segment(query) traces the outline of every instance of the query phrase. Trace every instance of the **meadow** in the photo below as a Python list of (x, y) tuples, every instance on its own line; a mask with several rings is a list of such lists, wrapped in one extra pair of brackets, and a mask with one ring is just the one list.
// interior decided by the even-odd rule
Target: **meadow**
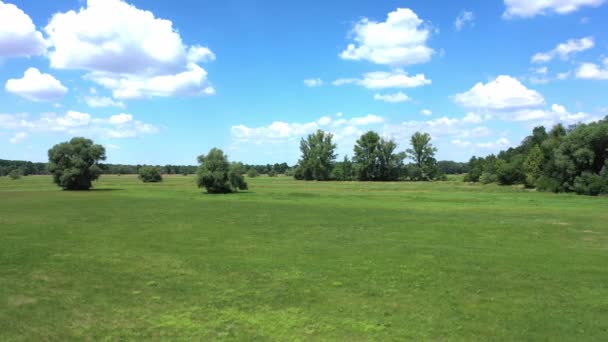
[(517, 187), (471, 184), (460, 181), (417, 183), (311, 182), (295, 181), (286, 177), (248, 179), (251, 191), (225, 195), (207, 195), (195, 187), (192, 176), (166, 176), (161, 184), (143, 184), (134, 176), (102, 176), (92, 191), (76, 192), (60, 191), (47, 176), (28, 176), (16, 181), (0, 178), (0, 341), (145, 340), (400, 341), (404, 340), (465, 341), (608, 341), (608, 198), (534, 192)]

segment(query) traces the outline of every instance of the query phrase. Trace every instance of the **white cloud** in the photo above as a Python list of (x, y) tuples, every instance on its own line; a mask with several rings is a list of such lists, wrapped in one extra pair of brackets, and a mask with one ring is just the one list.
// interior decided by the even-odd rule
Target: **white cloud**
[(112, 98), (108, 97), (91, 96), (87, 96), (84, 100), (88, 106), (95, 108), (106, 107), (115, 107), (124, 108), (125, 104), (122, 102), (113, 100)]
[(16, 144), (27, 138), (27, 133), (23, 132), (18, 132), (9, 140), (11, 144)]
[(461, 31), (469, 22), (473, 26), (473, 24), (475, 17), (473, 12), (467, 11), (462, 11), (458, 16), (454, 22), (454, 26), (457, 31)]
[(322, 85), (323, 85), (323, 81), (319, 78), (313, 78), (309, 79), (305, 79), (304, 81), (304, 84), (308, 87), (318, 87)]
[(606, 0), (504, 0), (506, 9), (503, 15), (504, 18), (512, 18), (517, 17), (528, 18), (533, 17), (538, 15), (557, 14), (561, 15), (571, 13), (577, 11), (583, 7), (596, 7), (600, 6), (606, 2)]
[(593, 63), (582, 63), (576, 71), (576, 77), (580, 79), (599, 80), (608, 80), (608, 58), (603, 59), (603, 66), (598, 65)]
[(494, 141), (487, 142), (483, 142), (475, 143), (474, 145), (479, 148), (496, 150), (504, 148), (509, 146), (510, 142), (507, 138), (503, 137), (498, 139)]
[(121, 113), (116, 115), (110, 116), (109, 121), (112, 124), (123, 124), (134, 121), (133, 120), (133, 116), (130, 114)]
[(40, 55), (46, 51), (46, 43), (41, 34), (36, 28), (30, 17), (15, 5), (0, 1), (0, 58), (5, 57), (26, 57)]
[(368, 89), (406, 88), (413, 88), (431, 84), (432, 80), (426, 78), (425, 74), (417, 74), (414, 76), (409, 76), (409, 74), (401, 69), (396, 69), (389, 72), (380, 71), (378, 72), (370, 72), (363, 75), (363, 78), (359, 79), (353, 78), (345, 78), (339, 79), (333, 82), (334, 85), (338, 86), (346, 84), (356, 84), (364, 87)]
[(172, 21), (156, 18), (152, 12), (141, 10), (121, 0), (87, 0), (87, 6), (78, 10), (54, 14), (45, 30), (52, 46), (49, 52), (51, 67), (59, 69), (89, 70), (87, 78), (113, 91), (114, 98), (127, 99), (155, 96), (182, 96), (209, 95), (215, 93), (207, 79), (207, 72), (196, 63), (214, 60), (215, 56), (208, 48), (197, 45), (189, 47), (183, 43), (178, 31), (174, 29)]
[(430, 110), (428, 109), (424, 109), (420, 111), (420, 115), (421, 114), (425, 116), (430, 116), (434, 113)]
[(568, 60), (570, 56), (578, 52), (584, 51), (592, 48), (596, 45), (593, 37), (585, 37), (580, 39), (572, 39), (568, 40), (564, 43), (560, 43), (553, 49), (547, 52), (539, 53), (535, 54), (530, 60), (534, 63), (546, 63), (557, 57), (563, 60)]
[(517, 111), (508, 114), (510, 115), (504, 119), (510, 119), (516, 121), (523, 121), (532, 122), (536, 125), (540, 125), (551, 126), (557, 123), (562, 123), (567, 125), (582, 122), (589, 122), (599, 119), (589, 114), (582, 112), (572, 113), (568, 112), (564, 106), (556, 104), (553, 104), (549, 110), (541, 109), (529, 109)]
[(69, 90), (50, 74), (41, 73), (37, 68), (30, 68), (25, 71), (23, 78), (19, 79), (10, 79), (5, 83), (5, 90), (32, 101), (57, 101), (64, 97)]
[(396, 103), (407, 102), (411, 100), (409, 96), (402, 92), (396, 92), (398, 93), (388, 94), (375, 94), (373, 99), (390, 103)]
[(98, 72), (89, 74), (86, 78), (111, 90), (114, 98), (122, 100), (134, 99), (138, 99), (155, 96), (160, 97), (182, 96), (211, 95), (215, 94), (215, 89), (207, 83), (207, 72), (202, 68), (195, 64), (190, 64), (187, 70), (177, 74), (156, 76), (152, 77), (130, 76), (125, 76), (118, 78), (111, 74)]
[(415, 12), (408, 8), (400, 8), (389, 13), (385, 22), (378, 22), (365, 18), (356, 23), (352, 31), (354, 43), (349, 44), (346, 49), (340, 54), (341, 58), (348, 60), (366, 60), (378, 64), (397, 66), (403, 66), (428, 62), (435, 51), (426, 45), (431, 32), (427, 24), (417, 16)]
[(156, 133), (160, 130), (154, 125), (135, 120), (131, 114), (126, 114), (122, 113), (105, 118), (96, 118), (87, 113), (73, 111), (69, 111), (64, 114), (60, 115), (53, 113), (46, 113), (41, 115), (35, 119), (31, 119), (25, 114), (0, 114), (0, 129), (22, 132), (26, 134), (31, 133), (38, 135), (42, 133), (59, 133), (69, 135), (76, 135), (97, 136), (107, 138), (131, 138)]
[(521, 108), (526, 108), (542, 106), (545, 102), (543, 96), (535, 90), (527, 89), (521, 82), (510, 76), (502, 75), (485, 84), (479, 82), (467, 92), (455, 95), (453, 98), (456, 103), (468, 108), (476, 108), (488, 110), (509, 110)]

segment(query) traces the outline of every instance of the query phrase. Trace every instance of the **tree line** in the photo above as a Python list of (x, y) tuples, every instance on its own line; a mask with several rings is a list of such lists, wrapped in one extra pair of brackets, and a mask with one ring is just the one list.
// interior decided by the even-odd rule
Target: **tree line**
[[(431, 136), (427, 133), (417, 132), (410, 137), (410, 148), (402, 152), (397, 151), (397, 143), (392, 139), (384, 139), (376, 132), (370, 131), (362, 135), (357, 141), (354, 147), (352, 160), (346, 156), (340, 161), (336, 161), (337, 155), (335, 151), (337, 146), (333, 141), (333, 134), (319, 130), (301, 139), (300, 146), (301, 156), (295, 168), (294, 177), (299, 180), (330, 181), (328, 180), (345, 181), (357, 180), (362, 181), (396, 181), (403, 180), (422, 181), (441, 180), (446, 179), (445, 173), (440, 169), (435, 157), (437, 149), (431, 142)], [(412, 161), (406, 164), (407, 159)]]
[(534, 128), (531, 135), (527, 136), (519, 146), (502, 151), (496, 155), (492, 154), (484, 158), (472, 157), (469, 162), (469, 171), (464, 180), (470, 182), (495, 183), (503, 185), (522, 184), (529, 188), (535, 188), (542, 191), (559, 192), (573, 192), (586, 195), (608, 194), (608, 116), (602, 120), (586, 124), (577, 124), (567, 128), (560, 124), (555, 125), (548, 131), (542, 126)]

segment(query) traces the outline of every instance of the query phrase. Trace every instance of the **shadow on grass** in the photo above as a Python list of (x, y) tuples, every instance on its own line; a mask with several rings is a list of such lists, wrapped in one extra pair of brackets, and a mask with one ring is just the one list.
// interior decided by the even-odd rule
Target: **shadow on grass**
[(234, 195), (240, 195), (255, 194), (255, 192), (251, 191), (247, 190), (249, 191), (244, 191), (225, 193), (209, 193), (205, 191), (202, 192), (203, 195), (215, 196)]

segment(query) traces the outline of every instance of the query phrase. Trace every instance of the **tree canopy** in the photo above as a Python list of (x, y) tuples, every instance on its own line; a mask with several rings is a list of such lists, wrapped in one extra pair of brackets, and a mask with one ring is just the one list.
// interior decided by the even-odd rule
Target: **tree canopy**
[(92, 181), (96, 180), (101, 173), (101, 169), (98, 164), (100, 160), (105, 160), (106, 156), (104, 147), (100, 145), (95, 144), (92, 140), (80, 137), (75, 137), (68, 142), (64, 142), (56, 145), (48, 151), (49, 163), (49, 172), (52, 174), (54, 182), (65, 190), (89, 190), (92, 186)]
[(230, 163), (222, 150), (213, 147), (208, 154), (199, 156), (198, 161), (200, 165), (197, 171), (197, 176), (196, 180), (199, 188), (204, 187), (208, 193), (214, 194), (235, 192), (239, 190), (247, 190), (248, 186), (243, 177), (244, 172), (244, 165), (240, 163)]
[(436, 150), (438, 149), (431, 144), (431, 136), (427, 133), (416, 132), (412, 135), (410, 140), (411, 148), (406, 151), (414, 161), (414, 165), (409, 170), (408, 174), (412, 180), (431, 180), (437, 178), (439, 171), (435, 157)]
[(159, 168), (158, 167), (150, 166), (146, 166), (139, 168), (139, 179), (143, 181), (145, 183), (150, 183), (161, 182), (162, 180), (162, 176)]
[(333, 136), (331, 133), (327, 133), (319, 129), (318, 131), (310, 135), (305, 139), (301, 139), (300, 145), (301, 157), (298, 162), (295, 177), (302, 180), (312, 180), (323, 181), (330, 180), (331, 171), (336, 157), (335, 151), (336, 145), (332, 142)]
[(369, 131), (361, 136), (357, 141), (354, 150), (354, 154), (353, 161), (355, 165), (355, 172), (357, 180), (366, 181), (391, 181), (398, 180), (403, 166), (403, 161), (406, 157), (405, 153), (395, 153), (397, 145), (393, 140), (386, 140), (382, 138), (375, 132)]

